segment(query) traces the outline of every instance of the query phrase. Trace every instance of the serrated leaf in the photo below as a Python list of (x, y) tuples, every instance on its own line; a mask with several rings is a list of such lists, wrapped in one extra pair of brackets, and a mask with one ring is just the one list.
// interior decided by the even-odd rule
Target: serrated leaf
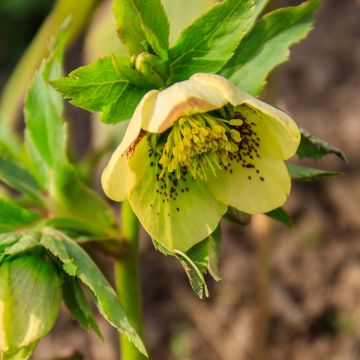
[(66, 77), (55, 80), (51, 82), (52, 86), (66, 97), (73, 104), (86, 110), (94, 112), (102, 112), (102, 120), (107, 123), (116, 123), (120, 121), (129, 119), (141, 99), (148, 89), (139, 87), (134, 85), (124, 76), (123, 71), (130, 66), (128, 58), (117, 58), (114, 56), (109, 56), (100, 59), (89, 65), (76, 69)]
[(122, 333), (145, 355), (147, 354), (142, 341), (130, 323), (124, 310), (119, 302), (115, 292), (89, 255), (74, 241), (69, 238), (64, 234), (54, 229), (46, 228), (41, 233), (31, 232), (23, 233), (15, 243), (4, 250), (4, 255), (13, 255), (28, 250), (37, 246), (42, 246), (63, 264), (72, 264), (76, 265), (76, 274), (74, 274), (89, 290), (101, 315), (113, 326)]
[(297, 151), (297, 156), (300, 158), (307, 158), (318, 159), (326, 155), (330, 154), (334, 154), (344, 161), (347, 161), (346, 155), (344, 154), (342, 150), (336, 147), (331, 145), (323, 140), (317, 137), (310, 133), (305, 129), (301, 128), (301, 141), (299, 147)]
[(77, 266), (74, 260), (63, 265), (63, 270), (70, 276), (76, 276), (77, 272)]
[(209, 295), (207, 285), (204, 278), (202, 270), (205, 268), (201, 265), (199, 269), (199, 263), (195, 263), (188, 255), (178, 250), (175, 250), (175, 255), (180, 261), (188, 277), (191, 286), (193, 290), (201, 300), (205, 294), (207, 298)]
[(10, 202), (0, 199), (0, 232), (8, 232), (16, 229), (33, 223), (41, 217), (35, 213), (20, 207)]
[(47, 82), (52, 79), (57, 78), (61, 72), (62, 49), (56, 49), (54, 53), (44, 62), (31, 83), (25, 103), (26, 144), (33, 166), (33, 170), (42, 186), (49, 194), (52, 213), (58, 216), (68, 217), (83, 220), (94, 224), (93, 229), (102, 234), (107, 232), (115, 223), (111, 207), (98, 195), (82, 183), (75, 172), (74, 167), (70, 164), (66, 154), (67, 138), (67, 130), (63, 118), (63, 100), (60, 94), (53, 89)]
[[(0, 235), (0, 254), (2, 254), (6, 248), (14, 244), (19, 239), (20, 235), (19, 233), (3, 233), (1, 234)], [(1, 262), (1, 257), (0, 260)]]
[(241, 42), (234, 55), (219, 73), (230, 80), (241, 89), (253, 95), (257, 95), (266, 84), (266, 79), (271, 71), (278, 65), (286, 61), (290, 55), (289, 47), (294, 44), (305, 38), (312, 28), (315, 15), (317, 10), (321, 4), (321, 0), (310, 0), (298, 6), (276, 10), (266, 15), (256, 23), (252, 30), (247, 34)]
[(289, 228), (291, 228), (293, 227), (293, 223), (291, 218), (287, 213), (282, 207), (280, 207), (278, 208), (266, 213), (266, 215), (275, 220), (278, 221), (284, 225)]
[(338, 172), (326, 171), (318, 169), (306, 167), (301, 166), (292, 164), (287, 164), (287, 167), (292, 179), (294, 180), (298, 180), (302, 181), (311, 180), (336, 176), (340, 175), (342, 174)]
[[(54, 229), (54, 234), (58, 234), (59, 236), (54, 238), (55, 242), (61, 242), (65, 247), (69, 258), (72, 258), (77, 267), (76, 275), (81, 281), (90, 291), (99, 310), (103, 317), (113, 326), (123, 333), (138, 348), (141, 353), (146, 354), (145, 348), (140, 338), (133, 327), (131, 326), (124, 310), (118, 301), (116, 294), (104, 276), (90, 257), (78, 244)], [(63, 262), (66, 263), (67, 259), (58, 258)], [(49, 228), (47, 236), (50, 236), (51, 230)], [(52, 252), (51, 248), (47, 249)]]
[(25, 168), (24, 168), (14, 160), (3, 158), (0, 157), (0, 180), (9, 186), (28, 195), (37, 201), (37, 203), (43, 204), (41, 190), (36, 181)]
[(66, 306), (75, 320), (77, 320), (84, 330), (88, 330), (91, 326), (100, 339), (104, 339), (100, 329), (97, 324), (87, 300), (82, 290), (78, 279), (70, 277), (65, 277), (63, 285), (63, 299)]
[(12, 246), (5, 249), (4, 254), (7, 255), (14, 255), (34, 248), (35, 247), (40, 246), (40, 241), (41, 237), (37, 232), (29, 231), (30, 232), (25, 232), (20, 234), (19, 238), (17, 240)]
[(252, 24), (255, 18), (255, 11), (254, 0), (226, 0), (215, 6), (209, 11), (184, 30), (175, 44), (169, 51), (170, 65), (170, 75), (169, 84), (179, 81), (188, 79), (193, 73), (200, 72), (214, 73), (220, 70), (232, 56), (239, 43)]
[(213, 278), (217, 281), (220, 280), (218, 265), (221, 233), (220, 226), (211, 235), (199, 243), (195, 245), (185, 253), (178, 250), (172, 252), (165, 247), (159, 242), (153, 239), (154, 246), (157, 250), (165, 255), (175, 256), (181, 263), (187, 275), (192, 288), (198, 297), (202, 299), (204, 295), (209, 296), (207, 285), (204, 278), (204, 274), (208, 271)]
[(168, 41), (169, 35), (169, 23), (162, 4), (160, 0), (114, 0), (114, 13), (119, 37), (131, 53), (136, 55), (142, 52), (147, 52), (154, 53), (164, 58), (167, 56)]

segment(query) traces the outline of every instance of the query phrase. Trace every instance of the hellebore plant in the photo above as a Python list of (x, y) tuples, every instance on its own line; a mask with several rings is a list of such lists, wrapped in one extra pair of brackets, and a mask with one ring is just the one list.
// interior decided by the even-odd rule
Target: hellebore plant
[[(93, 1), (82, 4), (84, 11), (78, 12), (64, 0), (59, 0), (45, 28), (72, 13), (72, 23), (67, 21), (58, 32), (46, 58), (42, 62), (29, 87), (24, 106), (25, 123), (24, 142), (19, 142), (11, 117), (18, 100), (3, 103), (0, 114), (0, 351), (3, 359), (28, 359), (38, 343), (51, 329), (58, 315), (61, 299), (84, 330), (92, 329), (102, 338), (84, 291), (88, 293), (102, 316), (119, 331), (122, 360), (142, 360), (148, 355), (142, 341), (141, 296), (138, 241), (139, 221), (153, 239), (154, 246), (164, 254), (176, 257), (184, 267), (193, 289), (198, 296), (209, 295), (203, 275), (207, 272), (215, 279), (219, 280), (218, 263), (221, 233), (219, 222), (224, 217), (240, 218), (263, 213), (289, 226), (290, 218), (282, 207), (290, 193), (291, 179), (306, 180), (336, 175), (336, 173), (285, 163), (293, 155), (315, 159), (332, 153), (345, 160), (341, 151), (298, 127), (286, 113), (256, 98), (264, 87), (271, 71), (288, 58), (290, 46), (304, 38), (311, 29), (320, 0), (309, 0), (298, 6), (275, 10), (262, 16), (267, 0), (225, 0), (213, 6), (184, 30), (174, 44), (169, 44), (170, 24), (163, 6), (174, 6), (175, 0), (114, 0), (114, 11), (118, 35), (131, 56), (116, 54), (103, 57), (62, 77), (63, 55), (70, 38), (78, 31), (84, 15), (92, 7)], [(91, 112), (100, 112), (102, 121), (111, 125), (130, 119), (124, 137), (103, 171), (101, 179), (105, 195), (116, 201), (123, 201), (119, 227), (113, 208), (89, 186), (98, 166), (90, 160), (80, 165), (71, 163), (67, 155), (69, 130), (64, 119), (63, 96), (75, 105)], [(90, 256), (93, 251), (100, 251), (114, 259), (116, 293)], [(16, 73), (15, 79), (26, 79), (36, 59), (40, 64), (42, 55), (34, 44)], [(108, 139), (104, 148), (113, 150), (115, 136)], [(18, 76), (30, 58), (27, 76)], [(4, 94), (8, 97), (15, 83), (13, 78)], [(22, 91), (27, 83), (16, 81)], [(97, 160), (103, 153), (94, 151)]]
[(229, 206), (250, 214), (264, 213), (282, 206), (290, 192), (290, 176), (283, 161), (295, 154), (300, 142), (300, 132), (293, 120), (283, 112), (243, 92), (219, 75), (197, 73), (188, 80), (177, 83), (162, 91), (154, 90), (146, 94), (135, 111), (122, 142), (113, 155), (102, 176), (102, 185), (107, 196), (116, 201), (128, 200), (141, 223), (151, 236), (170, 250), (180, 250), (185, 252), (212, 233)]

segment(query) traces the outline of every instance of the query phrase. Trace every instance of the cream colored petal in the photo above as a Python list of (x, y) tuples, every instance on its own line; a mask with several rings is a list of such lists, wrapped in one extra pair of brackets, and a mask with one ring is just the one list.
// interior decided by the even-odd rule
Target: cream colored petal
[(282, 160), (271, 158), (261, 157), (251, 161), (254, 167), (243, 167), (241, 163), (234, 161), (229, 168), (218, 173), (217, 178), (213, 177), (208, 180), (209, 187), (218, 201), (223, 202), (243, 212), (251, 214), (264, 213), (274, 209), (283, 205), (289, 194), (291, 185), (291, 181), (286, 166)]
[[(214, 74), (197, 73), (190, 78), (212, 87), (223, 94), (227, 101), (234, 106), (239, 106), (255, 120), (259, 119), (259, 124), (262, 128), (262, 135), (274, 144), (279, 150), (279, 156), (283, 159), (287, 159), (295, 154), (301, 139), (300, 132), (295, 122), (287, 114), (280, 110), (249, 95), (236, 87), (228, 80), (221, 76)], [(240, 105), (246, 105), (251, 111), (246, 110), (246, 107)]]
[(115, 201), (121, 201), (126, 198), (128, 189), (134, 181), (134, 176), (130, 170), (128, 164), (128, 160), (132, 153), (125, 153), (139, 136), (141, 131), (141, 124), (144, 117), (147, 117), (152, 108), (154, 99), (159, 91), (155, 90), (152, 90), (145, 95), (137, 107), (125, 133), (123, 140), (112, 155), (102, 174), (101, 181), (104, 192), (110, 198)]
[(163, 132), (169, 128), (182, 116), (189, 116), (198, 113), (202, 113), (223, 107), (228, 102), (222, 93), (202, 82), (192, 79), (177, 83), (163, 90), (157, 95), (152, 113), (149, 118), (145, 118), (142, 127), (143, 129), (153, 133), (159, 133)]

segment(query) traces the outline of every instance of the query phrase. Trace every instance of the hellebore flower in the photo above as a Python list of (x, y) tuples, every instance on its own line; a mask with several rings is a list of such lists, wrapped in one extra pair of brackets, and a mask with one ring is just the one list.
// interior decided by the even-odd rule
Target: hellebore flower
[(291, 182), (284, 160), (295, 154), (300, 141), (300, 133), (294, 121), (285, 113), (245, 93), (219, 75), (199, 73), (194, 75), (188, 80), (177, 83), (161, 91), (153, 90), (145, 95), (136, 109), (123, 140), (112, 156), (102, 175), (102, 186), (107, 196), (116, 201), (128, 199), (135, 213), (148, 233), (169, 249), (185, 251), (212, 233), (229, 206), (250, 214), (263, 213), (283, 205), (289, 193)]

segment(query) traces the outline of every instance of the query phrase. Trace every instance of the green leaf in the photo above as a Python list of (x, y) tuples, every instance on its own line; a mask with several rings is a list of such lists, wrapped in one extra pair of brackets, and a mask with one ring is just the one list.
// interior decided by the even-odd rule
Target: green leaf
[(61, 97), (46, 81), (59, 77), (62, 72), (61, 64), (62, 54), (62, 49), (56, 49), (49, 58), (43, 61), (38, 71), (35, 75), (29, 88), (25, 101), (25, 109), (24, 107), (26, 131), (25, 132), (25, 143), (32, 162), (32, 166), (33, 172), (44, 189), (49, 185), (52, 168), (55, 164), (67, 162), (66, 153), (66, 144), (67, 130), (62, 118), (63, 110), (63, 102)]
[(37, 201), (38, 203), (43, 204), (41, 190), (36, 181), (30, 174), (30, 173), (19, 164), (13, 160), (2, 158), (0, 156), (0, 180), (9, 186), (13, 188), (26, 194)]
[[(124, 310), (118, 301), (116, 294), (99, 269), (90, 257), (78, 244), (67, 237), (54, 230), (53, 234), (59, 234), (60, 236), (54, 238), (55, 243), (60, 241), (65, 246), (68, 256), (64, 258), (60, 257), (58, 258), (65, 264), (70, 257), (77, 266), (77, 271), (76, 275), (81, 281), (90, 291), (99, 310), (103, 317), (113, 326), (125, 334), (132, 343), (138, 348), (141, 353), (146, 354), (146, 351), (142, 342), (135, 330), (130, 324), (128, 319)], [(47, 249), (55, 255), (52, 248)], [(48, 229), (48, 235), (51, 235), (51, 229)]]
[(5, 255), (15, 255), (29, 250), (41, 245), (40, 244), (41, 236), (36, 232), (32, 231), (28, 231), (28, 232), (21, 233), (19, 237), (15, 243), (11, 246), (6, 248), (4, 252)]
[(199, 18), (191, 25), (184, 30), (175, 44), (169, 51), (170, 63), (170, 75), (169, 84), (182, 80), (188, 79), (193, 73), (200, 72), (214, 73), (220, 70), (232, 56), (239, 43), (254, 21), (255, 13), (254, 0), (226, 0), (215, 6), (208, 12)]
[[(1, 234), (0, 235), (0, 254), (2, 254), (7, 247), (12, 245), (18, 240), (21, 235), (18, 233), (3, 233)], [(0, 257), (0, 261), (1, 263), (1, 259)]]
[(220, 246), (221, 236), (221, 230), (220, 225), (208, 238), (207, 240), (208, 244), (208, 265), (207, 267), (210, 274), (213, 278), (213, 279), (217, 281), (221, 280), (219, 269)]
[(347, 161), (346, 155), (340, 149), (329, 144), (323, 140), (311, 134), (305, 129), (300, 129), (301, 133), (301, 141), (299, 147), (297, 151), (297, 156), (300, 158), (305, 158), (318, 159), (326, 155), (330, 154), (334, 154), (344, 161)]
[(89, 330), (87, 329), (92, 328), (99, 337), (99, 338), (104, 339), (100, 329), (97, 324), (91, 309), (85, 296), (82, 290), (78, 279), (71, 277), (65, 277), (63, 285), (63, 296), (64, 302), (74, 319), (78, 321), (78, 322), (84, 330)]
[(136, 55), (142, 52), (154, 53), (164, 58), (166, 57), (167, 53), (169, 33), (169, 23), (162, 4), (160, 0), (114, 0), (114, 11), (117, 27), (118, 34), (121, 40), (131, 53)]
[(292, 179), (294, 180), (298, 180), (302, 181), (311, 180), (322, 178), (332, 177), (334, 176), (341, 175), (341, 173), (337, 172), (327, 171), (306, 167), (301, 166), (292, 164), (286, 164)]
[(241, 89), (253, 95), (257, 95), (266, 84), (266, 79), (270, 72), (278, 65), (286, 61), (290, 55), (289, 47), (305, 38), (311, 29), (314, 19), (317, 10), (321, 4), (321, 0), (310, 0), (298, 6), (280, 9), (272, 12), (266, 15), (256, 23), (252, 30), (247, 34), (241, 42), (234, 55), (231, 59), (219, 73), (230, 80)]
[[(206, 268), (202, 262), (194, 260), (186, 254), (178, 250), (175, 250), (175, 254), (178, 259), (181, 263), (188, 277), (191, 286), (194, 291), (201, 300), (205, 294), (207, 298), (209, 295), (208, 289), (203, 275)], [(202, 247), (201, 247), (195, 251), (199, 254), (202, 254), (204, 251)]]
[(124, 73), (130, 66), (130, 61), (126, 58), (117, 58), (114, 56), (109, 56), (100, 59), (89, 65), (76, 69), (66, 77), (55, 80), (51, 82), (55, 89), (64, 95), (73, 104), (86, 110), (94, 112), (102, 112), (102, 120), (107, 123), (116, 123), (120, 121), (129, 119), (132, 115), (137, 105), (148, 89), (139, 87), (132, 84)]
[(20, 145), (17, 138), (16, 137), (9, 129), (6, 123), (5, 124), (5, 119), (0, 115), (0, 156), (3, 157), (13, 158), (17, 158), (18, 155), (20, 151)]
[(255, 0), (255, 12), (257, 16), (261, 14), (262, 12), (268, 4), (269, 2), (269, 0)]
[(39, 215), (28, 210), (22, 208), (16, 205), (4, 200), (0, 199), (0, 232), (6, 232), (11, 231), (24, 226), (28, 225), (34, 222), (40, 218)]
[(19, 349), (14, 352), (7, 352), (2, 354), (2, 360), (27, 360), (29, 359), (36, 348), (39, 342), (40, 341), (36, 341), (27, 346), (25, 346)]
[(157, 250), (165, 255), (175, 256), (181, 263), (187, 275), (192, 288), (198, 297), (202, 299), (204, 295), (209, 296), (207, 285), (205, 281), (204, 276), (207, 270), (216, 281), (220, 280), (218, 265), (220, 249), (220, 245), (221, 231), (219, 226), (209, 237), (194, 246), (185, 253), (178, 250), (172, 252), (165, 247), (159, 242), (153, 239), (154, 246)]
[(54, 173), (53, 181), (53, 185), (51, 190), (51, 194), (56, 203), (56, 213), (61, 216), (82, 220), (90, 224), (87, 231), (103, 235), (112, 231), (115, 224), (114, 214), (111, 207), (97, 194), (89, 188), (84, 185), (79, 179), (72, 166), (66, 163), (64, 166), (59, 166)]
[[(77, 271), (72, 273), (89, 289), (97, 307), (103, 317), (113, 326), (119, 331), (123, 333), (138, 348), (140, 352), (146, 355), (146, 350), (140, 338), (130, 323), (124, 310), (118, 300), (115, 292), (89, 255), (74, 241), (59, 231), (49, 228), (44, 228), (41, 234), (33, 232), (23, 233), (14, 245), (7, 247), (4, 253), (7, 255), (13, 255), (37, 246), (41, 246), (53, 255), (63, 264), (75, 264)], [(83, 307), (82, 311), (85, 311)]]
[(33, 166), (33, 171), (44, 190), (48, 190), (51, 200), (50, 204), (53, 214), (64, 217), (71, 217), (93, 223), (97, 233), (106, 233), (115, 223), (111, 207), (99, 196), (80, 181), (73, 167), (69, 162), (66, 154), (67, 138), (67, 129), (63, 119), (63, 100), (60, 94), (49, 85), (48, 81), (59, 76), (61, 72), (61, 65), (62, 53), (57, 49), (41, 66), (30, 86), (25, 103), (26, 144)]
[(282, 207), (280, 207), (278, 208), (266, 213), (266, 215), (275, 220), (278, 221), (286, 226), (286, 227), (291, 228), (293, 227), (293, 223), (291, 218), (287, 213)]

